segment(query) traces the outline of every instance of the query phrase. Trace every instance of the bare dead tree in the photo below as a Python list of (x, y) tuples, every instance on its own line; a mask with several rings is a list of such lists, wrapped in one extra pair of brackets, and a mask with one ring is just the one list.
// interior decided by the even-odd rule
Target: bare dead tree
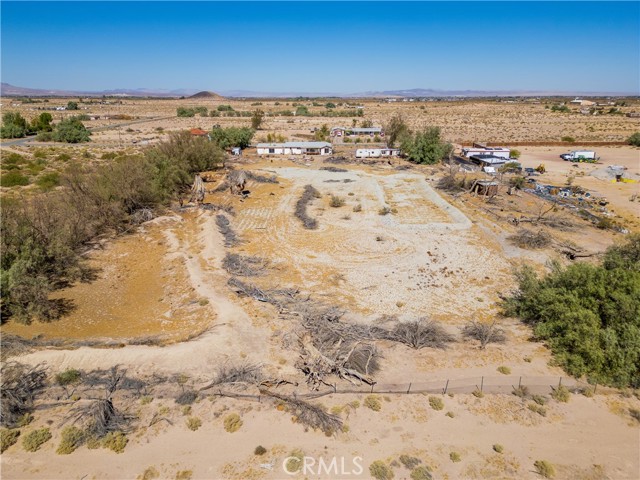
[(199, 389), (202, 391), (221, 385), (238, 385), (244, 387), (251, 385), (259, 385), (264, 379), (262, 364), (244, 363), (239, 365), (235, 365), (225, 364), (218, 367), (215, 377), (209, 384)]
[(486, 323), (475, 321), (470, 321), (461, 329), (462, 337), (477, 340), (480, 342), (480, 348), (484, 350), (489, 343), (504, 343), (506, 340), (506, 336), (504, 330), (496, 325), (495, 321), (491, 323)]
[(44, 366), (40, 365), (34, 366), (30, 366), (15, 362), (9, 362), (2, 367), (1, 374), (2, 377), (0, 391), (1, 389), (0, 422), (1, 425), (11, 428), (16, 426), (24, 415), (30, 413), (33, 409), (36, 396), (44, 389), (46, 381), (46, 371)]
[(262, 274), (265, 267), (265, 261), (259, 257), (251, 256), (245, 256), (233, 253), (227, 253), (224, 258), (222, 264), (223, 268), (228, 271), (231, 275), (244, 276), (257, 276)]
[(525, 229), (520, 229), (516, 234), (512, 235), (507, 239), (520, 248), (538, 249), (548, 247), (551, 243), (551, 237), (547, 232), (540, 230), (536, 232)]

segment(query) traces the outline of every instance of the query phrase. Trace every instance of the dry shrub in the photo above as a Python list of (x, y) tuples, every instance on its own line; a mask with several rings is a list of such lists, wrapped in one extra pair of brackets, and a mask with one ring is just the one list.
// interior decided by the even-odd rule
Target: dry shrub
[(369, 467), (371, 477), (377, 480), (391, 480), (395, 477), (393, 471), (384, 461), (378, 460), (372, 463)]
[(102, 444), (103, 448), (107, 448), (117, 453), (122, 453), (124, 450), (128, 442), (126, 435), (122, 432), (109, 432), (102, 440)]
[(2, 453), (17, 442), (20, 435), (20, 430), (6, 429), (4, 428), (0, 430), (0, 453)]
[(49, 428), (44, 428), (35, 430), (23, 437), (23, 447), (26, 451), (30, 452), (34, 452), (38, 450), (42, 445), (52, 438), (52, 435)]
[(263, 446), (259, 445), (254, 450), (254, 455), (259, 456), (263, 455), (268, 451)]
[(414, 469), (416, 467), (422, 463), (422, 462), (419, 458), (404, 454), (402, 454), (399, 458), (400, 463), (406, 468), (410, 470)]
[(186, 390), (179, 394), (175, 401), (178, 405), (191, 405), (196, 401), (198, 394), (195, 390)]
[(553, 388), (553, 390), (551, 394), (552, 398), (559, 402), (567, 403), (570, 399), (571, 394), (568, 388), (562, 385), (561, 385), (556, 388)]
[(187, 419), (186, 424), (189, 429), (193, 431), (195, 431), (199, 429), (202, 424), (202, 420), (200, 418), (196, 417), (191, 417)]
[(432, 480), (432, 475), (429, 467), (425, 466), (419, 466), (411, 471), (410, 478), (413, 480)]
[(464, 338), (471, 338), (479, 341), (481, 350), (485, 348), (488, 343), (504, 343), (506, 340), (506, 336), (504, 330), (496, 326), (495, 322), (489, 323), (484, 323), (475, 321), (471, 321), (462, 328), (461, 333)]
[(525, 229), (520, 229), (516, 234), (512, 235), (508, 238), (511, 242), (521, 248), (534, 249), (544, 248), (550, 245), (552, 240), (551, 236), (546, 232), (542, 230), (535, 232)]
[(380, 411), (382, 406), (380, 399), (380, 397), (376, 395), (368, 395), (364, 400), (363, 402), (364, 406), (374, 411)]
[(434, 321), (422, 318), (414, 321), (404, 322), (398, 323), (388, 335), (387, 339), (403, 343), (415, 349), (419, 349), (427, 347), (445, 349), (449, 343), (454, 341), (454, 337), (450, 334), (438, 323)]
[(275, 175), (269, 176), (265, 176), (257, 174), (251, 171), (245, 171), (245, 174), (248, 179), (254, 181), (258, 183), (263, 183), (278, 184), (277, 176)]
[(67, 426), (62, 431), (60, 444), (55, 452), (59, 454), (70, 454), (83, 444), (86, 439), (86, 433), (82, 430), (74, 426)]
[(442, 399), (437, 397), (431, 396), (429, 398), (429, 403), (432, 409), (439, 411), (444, 409), (444, 403)]
[(341, 173), (348, 172), (348, 170), (347, 169), (336, 167), (331, 166), (327, 167), (321, 167), (320, 170), (327, 171), (335, 173)]
[(226, 416), (223, 421), (225, 430), (230, 433), (238, 431), (242, 427), (243, 423), (240, 417), (237, 413), (233, 413)]
[(330, 202), (330, 206), (334, 208), (338, 208), (344, 206), (345, 204), (345, 200), (341, 197), (334, 195), (332, 195)]
[(549, 462), (545, 460), (538, 460), (534, 462), (534, 466), (538, 474), (545, 478), (553, 478), (555, 475), (555, 469), (553, 465)]
[(511, 370), (509, 367), (505, 366), (501, 366), (497, 368), (497, 371), (502, 374), (507, 375), (511, 374)]

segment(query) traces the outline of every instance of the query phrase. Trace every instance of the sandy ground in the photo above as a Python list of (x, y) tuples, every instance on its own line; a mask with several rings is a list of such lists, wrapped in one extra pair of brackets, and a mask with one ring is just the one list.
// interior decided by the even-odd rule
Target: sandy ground
[[(515, 396), (487, 394), (480, 399), (466, 393), (443, 397), (445, 409), (432, 410), (425, 395), (380, 395), (382, 409), (377, 413), (363, 406), (343, 408), (348, 402), (364, 400), (362, 395), (334, 395), (315, 400), (328, 408), (339, 407), (349, 429), (333, 437), (306, 431), (271, 404), (239, 400), (202, 398), (190, 413), (204, 421), (196, 433), (187, 429), (180, 408), (172, 398), (156, 398), (149, 404), (128, 406), (139, 420), (124, 454), (82, 448), (67, 457), (54, 453), (67, 412), (64, 408), (36, 412), (36, 421), (23, 432), (51, 422), (55, 438), (32, 455), (16, 444), (1, 457), (4, 478), (140, 478), (152, 466), (161, 478), (175, 478), (179, 471), (192, 471), (192, 478), (213, 479), (287, 478), (281, 463), (295, 448), (314, 458), (344, 457), (346, 471), (310, 471), (295, 478), (370, 478), (368, 466), (377, 459), (394, 465), (396, 478), (408, 478), (410, 472), (397, 461), (401, 454), (413, 455), (432, 468), (436, 478), (537, 478), (532, 462), (543, 459), (555, 464), (559, 478), (630, 479), (640, 477), (638, 424), (628, 415), (629, 408), (640, 408), (640, 400), (612, 393), (588, 398), (575, 394), (567, 405), (551, 401), (543, 418)], [(477, 212), (479, 199), (453, 200), (434, 191), (427, 168), (399, 172), (390, 167), (347, 167), (347, 172), (318, 171), (316, 159), (307, 166), (286, 162), (259, 161), (246, 167), (260, 173), (277, 173), (280, 184), (249, 184), (250, 196), (243, 200), (223, 192), (206, 199), (234, 206), (237, 213), (230, 222), (244, 242), (231, 251), (261, 256), (267, 262), (269, 274), (254, 280), (266, 288), (294, 286), (316, 299), (344, 307), (349, 321), (374, 322), (386, 313), (403, 319), (429, 315), (453, 333), (469, 318), (496, 319), (498, 294), (513, 288), (510, 266), (527, 254), (503, 241), (509, 230)], [(70, 367), (86, 370), (121, 365), (134, 374), (164, 373), (187, 374), (198, 384), (209, 380), (218, 364), (245, 360), (263, 363), (272, 376), (303, 380), (293, 365), (299, 351), (289, 338), (296, 325), (278, 315), (272, 306), (238, 297), (228, 289), (221, 262), (226, 252), (211, 211), (190, 212), (157, 219), (138, 233), (115, 240), (92, 257), (102, 272), (94, 284), (75, 286), (64, 292), (80, 303), (71, 320), (42, 327), (44, 335), (56, 337), (67, 329), (77, 329), (75, 339), (110, 331), (118, 315), (137, 323), (123, 330), (113, 328), (113, 338), (171, 332), (166, 320), (211, 328), (193, 340), (160, 347), (133, 345), (111, 350), (83, 347), (73, 350), (41, 350), (19, 358), (31, 364), (46, 362), (54, 373)], [(379, 384), (402, 384), (496, 376), (498, 366), (508, 366), (515, 377), (562, 376), (561, 370), (549, 365), (550, 355), (543, 345), (530, 341), (530, 330), (514, 320), (499, 319), (509, 342), (480, 350), (472, 343), (458, 342), (446, 350), (416, 350), (382, 341), (382, 371), (375, 376)], [(305, 230), (293, 215), (295, 203), (305, 184), (313, 184), (322, 194), (307, 209), (319, 222), (318, 230)], [(236, 434), (223, 431), (222, 417), (231, 411), (240, 413), (244, 424)], [(137, 287), (149, 290), (130, 316), (120, 306)], [(171, 422), (149, 426), (154, 413), (166, 408)], [(541, 265), (554, 253), (545, 250), (527, 257)], [(331, 195), (340, 196), (347, 203), (338, 209), (330, 206)], [(133, 252), (147, 251), (146, 261), (128, 262)], [(252, 454), (259, 443), (269, 451), (261, 458)], [(354, 457), (362, 457), (363, 472), (355, 474)], [(536, 162), (538, 153), (523, 153), (523, 162)], [(450, 452), (458, 452), (463, 460), (455, 464), (449, 459)], [(503, 455), (491, 450), (496, 442), (505, 446)], [(92, 292), (96, 299), (112, 299), (85, 305)], [(389, 206), (395, 213), (378, 215), (382, 206)], [(604, 246), (612, 237), (599, 233)], [(176, 316), (162, 316), (171, 308)]]

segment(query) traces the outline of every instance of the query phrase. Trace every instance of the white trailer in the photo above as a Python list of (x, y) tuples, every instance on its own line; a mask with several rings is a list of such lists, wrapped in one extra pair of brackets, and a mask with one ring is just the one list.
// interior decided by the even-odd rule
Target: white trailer
[(382, 149), (378, 148), (373, 148), (375, 149), (357, 149), (356, 152), (356, 158), (378, 158), (382, 156)]
[(479, 155), (485, 155), (507, 159), (511, 158), (510, 157), (510, 149), (505, 147), (492, 147), (476, 146), (472, 147), (462, 148), (462, 155), (468, 158)]

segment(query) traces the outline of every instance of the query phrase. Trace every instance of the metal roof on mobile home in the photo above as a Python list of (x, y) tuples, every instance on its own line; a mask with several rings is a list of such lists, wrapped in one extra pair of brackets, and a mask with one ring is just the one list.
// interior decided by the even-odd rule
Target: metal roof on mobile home
[(258, 143), (256, 148), (322, 148), (331, 147), (331, 143), (325, 142), (285, 142), (283, 143)]

